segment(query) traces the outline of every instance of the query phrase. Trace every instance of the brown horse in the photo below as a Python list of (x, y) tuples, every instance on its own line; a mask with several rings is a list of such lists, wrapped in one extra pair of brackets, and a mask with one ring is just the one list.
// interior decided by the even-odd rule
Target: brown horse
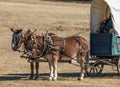
[(46, 38), (45, 41), (47, 43), (49, 52), (46, 57), (47, 57), (49, 64), (50, 71), (50, 75), (49, 80), (57, 80), (57, 65), (58, 61), (61, 56), (65, 56), (71, 59), (73, 59), (77, 57), (77, 59), (80, 64), (81, 71), (80, 75), (79, 80), (83, 80), (84, 76), (84, 72), (85, 66), (84, 64), (89, 55), (88, 56), (90, 48), (89, 43), (86, 39), (80, 36), (76, 36), (64, 38), (56, 36), (52, 37), (52, 38), (48, 35), (46, 33), (45, 38)]
[[(33, 58), (33, 53), (31, 52), (35, 49), (33, 48), (37, 45), (33, 45), (35, 44), (35, 39), (34, 41), (33, 37), (37, 37), (38, 39), (38, 36), (40, 41), (42, 39), (43, 40), (40, 35), (33, 34), (34, 32), (29, 31), (31, 30), (24, 31), (21, 29), (13, 29), (11, 28), (12, 33), (13, 31), (12, 40), (12, 45), (11, 45), (13, 50), (16, 51), (20, 48), (23, 43), (24, 49), (24, 55), (25, 53), (28, 57), (28, 58), (31, 62), (30, 63), (31, 71), (31, 75), (29, 79), (33, 79), (38, 79), (39, 75), (38, 76), (39, 72), (39, 69), (38, 71), (39, 67), (39, 61), (35, 61), (34, 59), (36, 58)], [(36, 73), (35, 78), (34, 77), (34, 66), (36, 70)]]
[[(45, 35), (41, 36), (35, 36), (34, 38), (35, 42), (33, 52), (34, 54), (38, 53), (43, 54), (45, 51), (45, 56), (48, 61), (50, 70), (50, 75), (49, 80), (57, 80), (57, 63), (59, 59), (61, 56), (65, 56), (71, 59), (73, 59), (77, 57), (77, 61), (80, 63), (81, 71), (80, 78), (78, 79), (82, 80), (84, 76), (84, 69), (86, 69), (84, 64), (86, 59), (88, 58), (89, 54), (90, 47), (89, 46), (89, 42), (84, 38), (80, 36), (67, 37), (67, 38), (60, 37), (53, 33), (46, 33)], [(42, 49), (39, 49), (39, 45), (40, 47)]]

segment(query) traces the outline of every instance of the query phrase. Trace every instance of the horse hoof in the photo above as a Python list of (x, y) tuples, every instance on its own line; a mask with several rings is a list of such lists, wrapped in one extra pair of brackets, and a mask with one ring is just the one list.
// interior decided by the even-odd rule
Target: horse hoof
[(82, 78), (78, 78), (78, 80), (82, 81), (84, 79)]
[(35, 80), (38, 80), (39, 76), (37, 76), (33, 79)]
[(33, 78), (35, 77), (31, 76), (30, 75), (29, 80), (33, 80)]
[(52, 77), (49, 77), (49, 81), (52, 81)]
[(57, 77), (53, 77), (53, 81), (57, 81)]

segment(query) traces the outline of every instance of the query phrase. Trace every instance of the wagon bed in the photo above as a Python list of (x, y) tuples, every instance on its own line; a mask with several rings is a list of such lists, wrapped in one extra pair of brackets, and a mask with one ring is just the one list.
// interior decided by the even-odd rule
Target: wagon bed
[(120, 56), (120, 36), (118, 36), (114, 34), (104, 33), (91, 33), (90, 36), (90, 44), (91, 50), (90, 48), (91, 55), (104, 56)]

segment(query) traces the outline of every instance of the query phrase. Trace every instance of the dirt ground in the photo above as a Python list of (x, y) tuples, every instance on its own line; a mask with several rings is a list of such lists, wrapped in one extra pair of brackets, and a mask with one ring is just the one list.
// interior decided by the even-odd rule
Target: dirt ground
[(30, 69), (29, 64), (26, 59), (24, 59), (20, 58), (21, 53), (15, 52), (12, 51), (11, 46), (11, 39), (12, 33), (9, 28), (21, 28), (26, 29), (28, 28), (32, 30), (37, 29), (37, 33), (45, 33), (46, 30), (50, 31), (48, 32), (53, 32), (59, 35), (59, 36), (63, 36), (65, 37), (73, 35), (77, 33), (80, 33), (80, 35), (86, 37), (89, 41), (89, 21), (90, 3), (80, 2), (73, 2), (57, 1), (51, 0), (53, 1), (45, 0), (42, 1), (38, 0), (0, 0), (0, 87), (52, 87), (120, 87), (120, 76), (118, 76), (116, 71), (110, 67), (105, 67), (101, 76), (97, 77), (88, 77), (86, 78), (82, 81), (78, 81), (77, 78), (79, 75), (79, 67), (73, 65), (68, 63), (59, 63), (58, 66), (58, 81), (48, 81), (49, 73), (48, 63), (44, 62), (40, 63), (40, 78), (37, 80), (28, 80), (28, 79), (30, 75)]

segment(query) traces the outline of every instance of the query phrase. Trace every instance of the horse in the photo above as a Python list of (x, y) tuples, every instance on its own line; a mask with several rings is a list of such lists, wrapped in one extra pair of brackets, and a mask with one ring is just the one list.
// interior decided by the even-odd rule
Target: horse
[[(49, 79), (51, 82), (52, 78), (51, 77), (53, 76), (52, 73), (53, 66), (55, 69), (56, 66), (50, 62), (52, 61), (51, 58), (52, 58), (51, 54), (53, 55), (53, 52), (51, 53), (51, 48), (48, 46), (51, 46), (52, 39), (51, 38), (55, 39), (53, 38), (58, 37), (55, 33), (48, 33), (44, 35), (43, 33), (42, 36), (38, 35), (34, 35), (33, 38), (35, 43), (34, 44), (32, 50), (32, 54), (35, 56), (39, 55), (38, 54), (45, 58), (48, 62), (50, 71), (50, 75)], [(32, 35), (30, 34), (26, 35), (28, 36)], [(56, 78), (53, 78), (53, 80), (56, 80)], [(38, 57), (33, 57), (35, 59)], [(53, 65), (52, 67), (50, 66)]]
[[(31, 60), (33, 61), (30, 61), (31, 74), (29, 78), (29, 79), (33, 79), (37, 80), (39, 78), (39, 74), (38, 76), (39, 73), (39, 69), (38, 71), (39, 67), (39, 61), (35, 60), (37, 61), (33, 60), (36, 59), (34, 57), (33, 59), (32, 52), (35, 46), (34, 45), (35, 41), (34, 41), (32, 36), (37, 37), (42, 37), (39, 35), (33, 34), (34, 32), (29, 31), (31, 30), (23, 31), (23, 29), (15, 29), (11, 28), (10, 30), (13, 32), (12, 37), (12, 41), (11, 46), (13, 50), (14, 51), (18, 51), (18, 50), (22, 45), (23, 43), (24, 48), (23, 46), (24, 50), (24, 54), (26, 54), (27, 55), (29, 60)], [(34, 66), (36, 70), (35, 78), (34, 75)]]
[(89, 47), (89, 42), (84, 37), (78, 36), (73, 36), (64, 38), (62, 37), (57, 36), (51, 37), (46, 33), (44, 36), (45, 39), (46, 37), (45, 42), (46, 43), (48, 48), (47, 48), (49, 52), (48, 53), (46, 56), (48, 60), (50, 71), (50, 75), (49, 80), (54, 80), (52, 81), (57, 80), (57, 65), (58, 61), (62, 56), (66, 56), (66, 57), (74, 60), (77, 56), (77, 61), (79, 62), (81, 70), (80, 77), (79, 76), (78, 80), (83, 80), (84, 76), (84, 69), (86, 72), (87, 67), (86, 69), (85, 63), (87, 59), (88, 61), (89, 56), (90, 46)]

